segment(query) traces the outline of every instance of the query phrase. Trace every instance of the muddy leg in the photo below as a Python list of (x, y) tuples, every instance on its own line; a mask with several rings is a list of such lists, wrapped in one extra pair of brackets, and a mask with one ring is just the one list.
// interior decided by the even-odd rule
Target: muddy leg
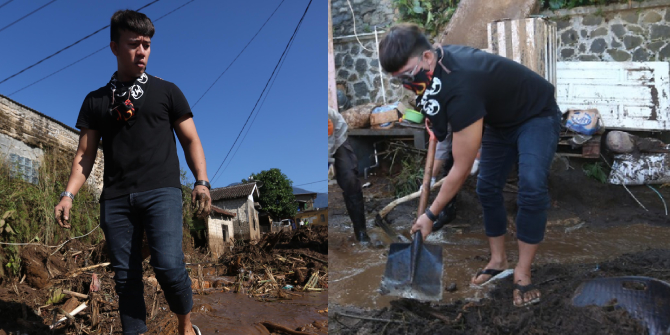
[[(531, 266), (539, 246), (539, 244), (529, 244), (518, 240), (519, 250), (519, 262), (515, 268), (514, 277), (514, 283), (524, 286), (531, 284)], [(515, 305), (521, 305), (535, 299), (540, 297), (540, 293), (539, 290), (532, 290), (527, 292), (523, 296), (520, 294), (515, 294), (514, 299)]]

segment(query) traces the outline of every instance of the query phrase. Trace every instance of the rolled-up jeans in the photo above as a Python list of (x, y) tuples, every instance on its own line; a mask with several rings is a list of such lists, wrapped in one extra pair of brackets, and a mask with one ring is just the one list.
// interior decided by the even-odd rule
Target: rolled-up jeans
[(191, 281), (185, 267), (182, 245), (182, 192), (180, 188), (167, 187), (141, 192), (133, 193), (120, 197), (101, 201), (101, 227), (104, 232), (113, 268), (115, 272), (116, 293), (119, 297), (119, 311), (124, 334), (137, 334), (146, 332), (146, 310), (144, 298), (144, 287), (142, 279), (142, 250), (143, 233), (146, 232), (151, 254), (150, 262), (172, 313), (183, 315), (189, 313), (193, 305), (191, 285)]
[(516, 219), (517, 237), (520, 241), (531, 244), (538, 244), (544, 239), (547, 217), (547, 210), (551, 204), (548, 189), (548, 177), (551, 164), (557, 148), (560, 128), (561, 112), (553, 101), (547, 108), (555, 110), (551, 116), (534, 117), (515, 127), (502, 129), (487, 126), (484, 131), (482, 142), (482, 148), (477, 187), (477, 193), (482, 206), (486, 235), (491, 238), (504, 235), (507, 230), (507, 216), (504, 204), (503, 191), (507, 178), (514, 164), (518, 161), (518, 193), (517, 198), (518, 210)]

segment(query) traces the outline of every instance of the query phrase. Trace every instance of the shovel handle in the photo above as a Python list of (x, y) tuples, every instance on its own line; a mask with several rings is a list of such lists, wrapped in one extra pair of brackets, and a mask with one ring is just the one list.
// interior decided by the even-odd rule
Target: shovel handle
[(430, 182), (432, 174), (433, 165), (437, 142), (437, 138), (431, 137), (429, 141), (429, 145), (426, 160), (425, 168), (424, 172), (422, 192), (420, 196), (419, 206), (417, 213), (417, 218), (424, 213), (428, 204), (430, 192)]
[(415, 278), (416, 269), (419, 263), (420, 252), (423, 243), (423, 239), (421, 231), (417, 230), (413, 236), (413, 240), (411, 244), (410, 274), (410, 278)]

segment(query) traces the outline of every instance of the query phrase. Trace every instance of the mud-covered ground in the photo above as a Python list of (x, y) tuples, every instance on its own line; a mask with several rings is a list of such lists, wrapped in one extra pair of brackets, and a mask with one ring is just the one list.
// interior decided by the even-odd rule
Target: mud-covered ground
[[(666, 248), (670, 225), (662, 200), (649, 187), (628, 187), (645, 209), (621, 186), (602, 184), (585, 176), (581, 167), (585, 160), (556, 160), (550, 178), (551, 207), (548, 213), (548, 241), (541, 245), (538, 257), (541, 261), (533, 267), (533, 280), (542, 292), (542, 302), (531, 307), (517, 308), (512, 305), (512, 277), (501, 280), (485, 297), (467, 296), (469, 280), (475, 269), (484, 266), (488, 260), (488, 249), (484, 238), (481, 210), (474, 190), (476, 181), (472, 176), (459, 194), (458, 214), (453, 227), (447, 229), (439, 243), (445, 243), (445, 276), (457, 285), (458, 291), (444, 294), (455, 298), (432, 305), (406, 300), (378, 300), (374, 294), (381, 277), (388, 241), (374, 224), (374, 216), (393, 199), (391, 187), (384, 176), (370, 177), (371, 187), (364, 189), (369, 230), (376, 241), (370, 248), (379, 248), (382, 252), (368, 251), (354, 243), (339, 187), (331, 186), (329, 190), (329, 217), (331, 242), (331, 271), (331, 300), (329, 306), (330, 334), (570, 334), (646, 334), (646, 329), (623, 310), (597, 307), (578, 308), (571, 305), (571, 299), (577, 287), (590, 278), (631, 275), (652, 277), (670, 282), (670, 249), (649, 249), (649, 247)], [(397, 206), (387, 217), (398, 233), (408, 229), (416, 215), (417, 200)], [(513, 268), (517, 256), (514, 240), (514, 221), (516, 209), (516, 194), (513, 187), (506, 187), (505, 196), (508, 213), (508, 259)], [(340, 267), (349, 265), (354, 259), (358, 264), (375, 263), (379, 269), (373, 271), (362, 267), (341, 271)], [(361, 292), (371, 291), (369, 300), (336, 295), (343, 287), (354, 296), (364, 296)], [(469, 239), (478, 234), (483, 235), (475, 249), (460, 239)], [(655, 186), (665, 199), (670, 201), (670, 187)], [(368, 280), (368, 287), (355, 289), (357, 283)], [(463, 267), (458, 269), (450, 268), (453, 263)]]
[[(193, 320), (198, 320), (198, 325), (212, 332), (251, 334), (250, 330), (257, 330), (260, 335), (274, 330), (260, 324), (266, 321), (279, 326), (322, 334), (327, 333), (327, 293), (328, 284), (327, 259), (328, 237), (327, 226), (313, 226), (282, 234), (270, 233), (256, 243), (237, 246), (218, 260), (209, 260), (206, 251), (185, 247), (185, 258), (193, 285), (194, 297)], [(51, 334), (49, 327), (54, 321), (54, 317), (64, 317), (60, 309), (69, 312), (84, 302), (88, 306), (70, 322), (64, 322), (55, 328), (54, 334), (121, 334), (121, 325), (118, 313), (118, 298), (114, 291), (113, 271), (107, 265), (81, 272), (83, 267), (110, 262), (104, 243), (92, 247), (73, 239), (57, 252), (42, 246), (26, 246), (21, 249), (21, 270), (19, 278), (5, 278), (0, 285), (0, 334)], [(145, 301), (147, 309), (148, 334), (177, 334), (177, 318), (171, 313), (147, 259), (144, 264)], [(243, 305), (246, 309), (264, 308), (265, 314), (241, 321), (219, 318), (215, 326), (208, 325), (209, 315), (217, 310), (225, 314), (226, 306), (216, 303), (227, 299), (231, 305)], [(99, 280), (99, 289), (94, 293), (92, 289), (93, 273)], [(83, 299), (62, 292), (66, 290), (86, 295)], [(291, 308), (293, 299), (303, 308)], [(227, 324), (234, 324), (237, 328), (227, 328)], [(282, 311), (277, 315), (272, 315), (273, 310)]]

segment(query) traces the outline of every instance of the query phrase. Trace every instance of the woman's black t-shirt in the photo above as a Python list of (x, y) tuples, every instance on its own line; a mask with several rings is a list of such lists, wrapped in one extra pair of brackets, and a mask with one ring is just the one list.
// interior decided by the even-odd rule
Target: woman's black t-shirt
[(538, 74), (518, 63), (503, 57), (465, 46), (447, 45), (437, 51), (447, 72), (438, 63), (435, 67), (433, 81), (423, 95), (417, 97), (417, 106), (422, 106), (423, 113), (427, 115), (431, 121), (435, 135), (440, 141), (446, 137), (448, 124), (451, 124), (453, 131), (458, 132), (482, 118), (487, 126), (505, 128), (517, 126), (534, 117), (556, 113), (555, 105), (554, 86)]
[(174, 122), (182, 116), (192, 113), (185, 96), (175, 84), (150, 75), (144, 91), (145, 96), (141, 107), (137, 109), (134, 122), (118, 121), (108, 110), (111, 99), (110, 89), (105, 86), (88, 94), (83, 102), (75, 127), (96, 130), (101, 133), (104, 156), (104, 186), (101, 199), (109, 199), (133, 193), (151, 190), (164, 187), (180, 187), (180, 171), (173, 126)]

